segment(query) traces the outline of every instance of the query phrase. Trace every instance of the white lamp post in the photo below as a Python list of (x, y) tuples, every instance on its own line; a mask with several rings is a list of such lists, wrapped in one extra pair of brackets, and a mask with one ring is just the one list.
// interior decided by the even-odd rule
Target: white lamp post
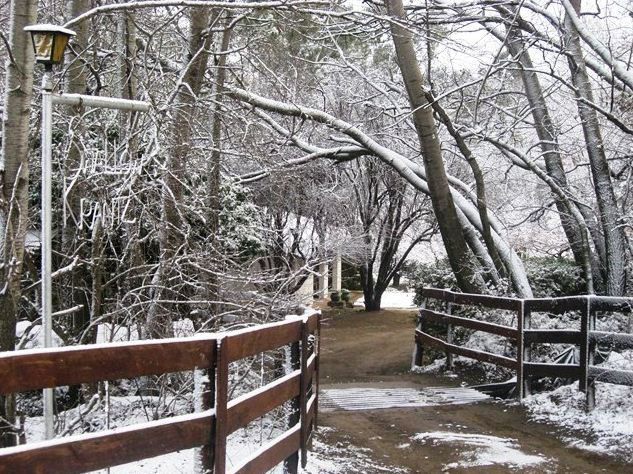
[[(41, 304), (42, 322), (44, 333), (44, 347), (52, 347), (52, 281), (51, 277), (52, 269), (52, 191), (51, 186), (52, 164), (52, 125), (53, 89), (51, 76), (53, 66), (62, 62), (66, 46), (70, 37), (76, 35), (73, 31), (54, 25), (41, 24), (28, 26), (24, 29), (31, 34), (35, 55), (37, 62), (45, 65), (45, 70), (42, 82), (42, 114), (41, 137), (41, 277)], [(52, 439), (54, 435), (54, 393), (52, 388), (46, 388), (43, 392), (43, 405), (46, 439)]]
[[(42, 82), (42, 107), (41, 158), (42, 177), (41, 192), (41, 262), (42, 284), (41, 288), (42, 308), (42, 321), (44, 332), (44, 347), (52, 347), (52, 191), (51, 187), (52, 169), (52, 112), (54, 104), (92, 107), (147, 112), (150, 107), (148, 103), (131, 100), (75, 94), (54, 94), (51, 75), (53, 66), (62, 62), (65, 49), (71, 36), (76, 35), (73, 31), (59, 26), (47, 24), (27, 26), (23, 29), (31, 34), (37, 63), (45, 64), (45, 71)], [(54, 389), (48, 388), (43, 391), (44, 405), (45, 435), (47, 440), (55, 437), (54, 428)]]

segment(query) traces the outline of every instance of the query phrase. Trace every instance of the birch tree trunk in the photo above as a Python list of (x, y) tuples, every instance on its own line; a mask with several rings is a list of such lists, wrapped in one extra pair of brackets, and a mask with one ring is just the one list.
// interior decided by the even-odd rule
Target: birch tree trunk
[[(21, 280), (24, 257), (24, 249), (28, 218), (28, 183), (29, 179), (28, 142), (33, 85), (34, 56), (29, 34), (23, 31), (24, 27), (37, 21), (37, 0), (12, 0), (10, 8), (10, 34), (9, 43), (12, 53), (7, 59), (4, 106), (2, 144), (2, 152), (0, 164), (0, 256), (1, 260), (0, 275), (0, 351), (10, 351), (15, 349), (16, 318), (21, 294)], [(13, 425), (15, 418), (15, 396), (0, 396), (0, 447), (15, 445), (16, 441)]]
[(477, 272), (478, 265), (471, 253), (464, 236), (463, 230), (459, 222), (451, 194), (443, 160), (432, 109), (425, 96), (424, 81), (416, 56), (412, 36), (409, 30), (399, 24), (407, 19), (401, 0), (385, 0), (388, 14), (396, 20), (390, 23), (391, 34), (394, 44), (398, 63), (409, 99), (414, 124), (417, 131), (426, 172), (433, 207), (450, 264), (459, 285), (463, 291), (471, 293), (481, 293), (485, 287), (482, 278)]
[[(567, 47), (571, 54), (568, 58), (572, 81), (576, 89), (577, 105), (582, 126), (597, 202), (605, 242), (606, 264), (606, 294), (610, 296), (621, 296), (625, 293), (626, 275), (627, 245), (611, 179), (609, 167), (604, 150), (601, 130), (596, 111), (586, 103), (594, 102), (590, 79), (588, 75), (580, 40), (575, 26), (570, 16), (566, 14), (565, 21), (565, 39), (567, 43)], [(577, 15), (580, 11), (581, 0), (571, 0)]]

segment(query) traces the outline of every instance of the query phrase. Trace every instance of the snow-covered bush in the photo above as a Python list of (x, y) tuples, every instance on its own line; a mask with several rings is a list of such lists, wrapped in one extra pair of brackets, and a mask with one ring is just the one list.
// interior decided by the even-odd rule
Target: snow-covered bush
[(524, 261), (530, 282), (535, 298), (558, 297), (576, 295), (585, 293), (585, 284), (580, 267), (576, 265), (573, 261), (563, 258), (542, 257), (530, 258)]

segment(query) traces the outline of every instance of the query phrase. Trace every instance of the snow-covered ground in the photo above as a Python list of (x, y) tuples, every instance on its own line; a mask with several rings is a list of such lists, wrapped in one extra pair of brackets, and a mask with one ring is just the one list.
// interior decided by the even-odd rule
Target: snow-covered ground
[[(633, 462), (633, 387), (622, 386), (598, 382), (596, 387), (596, 408), (590, 412), (585, 411), (585, 395), (578, 390), (578, 383), (560, 387), (555, 390), (530, 396), (524, 401), (532, 419), (553, 423), (570, 430), (570, 434), (564, 438), (571, 446), (621, 457), (628, 462)], [(629, 370), (633, 367), (633, 350), (620, 353), (612, 352), (609, 358), (601, 367)], [(579, 431), (588, 436), (590, 441), (581, 440), (576, 434)]]
[[(388, 288), (383, 294), (381, 302), (382, 309), (411, 309), (416, 308), (413, 302), (415, 291), (400, 291), (394, 288)], [(364, 307), (364, 304), (362, 296), (354, 302), (354, 307)]]

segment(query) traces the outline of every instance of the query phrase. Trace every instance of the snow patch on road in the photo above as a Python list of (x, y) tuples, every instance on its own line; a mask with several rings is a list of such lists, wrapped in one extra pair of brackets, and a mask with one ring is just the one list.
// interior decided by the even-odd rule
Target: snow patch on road
[(313, 447), (308, 456), (308, 464), (305, 470), (301, 471), (307, 474), (337, 474), (360, 473), (386, 473), (397, 474), (409, 472), (406, 470), (392, 466), (378, 463), (367, 454), (371, 451), (367, 448), (362, 448), (347, 442), (328, 443), (324, 439), (328, 433), (336, 431), (332, 428), (326, 427), (319, 427), (318, 433), (313, 442)]
[(459, 452), (460, 460), (445, 465), (443, 470), (459, 468), (468, 468), (481, 466), (504, 465), (522, 468), (548, 462), (547, 458), (537, 455), (526, 454), (519, 449), (517, 440), (486, 435), (449, 432), (426, 432), (417, 434), (410, 439), (424, 444), (429, 443), (435, 446), (444, 444), (460, 446)]

